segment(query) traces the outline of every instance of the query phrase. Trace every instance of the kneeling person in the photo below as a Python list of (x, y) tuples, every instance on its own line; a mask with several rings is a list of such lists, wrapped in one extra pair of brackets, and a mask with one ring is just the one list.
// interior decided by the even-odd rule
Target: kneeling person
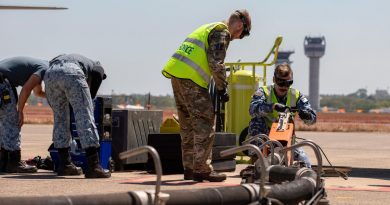
[[(249, 135), (254, 136), (260, 134), (269, 134), (272, 123), (278, 120), (278, 112), (284, 112), (287, 107), (296, 107), (298, 110), (298, 114), (305, 124), (310, 125), (314, 124), (316, 121), (316, 114), (311, 107), (309, 102), (305, 96), (302, 93), (295, 89), (290, 87), (293, 82), (293, 71), (287, 63), (284, 63), (279, 65), (275, 68), (273, 80), (274, 84), (272, 85), (260, 87), (252, 97), (249, 110), (250, 114), (252, 118), (249, 125)], [(302, 148), (294, 149), (294, 160), (303, 161), (306, 167), (312, 167), (309, 160)]]

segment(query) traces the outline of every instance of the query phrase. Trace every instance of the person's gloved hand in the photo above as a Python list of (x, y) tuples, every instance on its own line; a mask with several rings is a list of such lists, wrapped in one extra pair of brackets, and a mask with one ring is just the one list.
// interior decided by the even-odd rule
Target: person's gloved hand
[(288, 107), (285, 105), (278, 103), (274, 103), (273, 108), (274, 106), (274, 110), (276, 110), (278, 112), (285, 112), (285, 111)]
[(226, 89), (222, 89), (224, 90), (218, 90), (218, 95), (219, 95), (222, 102), (228, 102), (229, 100), (229, 95)]
[(299, 116), (302, 120), (303, 119), (307, 120), (311, 118), (311, 113), (308, 111), (304, 110), (300, 110), (299, 112)]

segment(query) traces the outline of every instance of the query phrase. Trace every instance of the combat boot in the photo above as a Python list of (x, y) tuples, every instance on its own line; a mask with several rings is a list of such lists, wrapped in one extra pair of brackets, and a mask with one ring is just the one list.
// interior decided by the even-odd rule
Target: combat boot
[(99, 161), (99, 157), (98, 152), (96, 147), (90, 147), (86, 149), (87, 163), (87, 169), (85, 174), (85, 178), (109, 178), (111, 177), (111, 173), (107, 170), (104, 170), (101, 166)]
[(74, 165), (71, 160), (70, 151), (69, 153), (70, 148), (69, 147), (67, 148), (58, 148), (59, 160), (59, 166), (57, 170), (57, 175), (60, 176), (69, 176), (80, 175), (82, 174), (82, 170), (81, 168)]
[(184, 172), (184, 180), (193, 180), (193, 170), (191, 169), (185, 169)]
[(227, 179), (225, 174), (221, 174), (214, 171), (211, 172), (207, 173), (193, 173), (193, 180), (199, 182), (205, 181), (214, 182), (221, 182)]
[(8, 160), (8, 151), (1, 147), (0, 148), (0, 172), (4, 172), (7, 170), (5, 170), (6, 168), (6, 164)]
[(7, 151), (8, 153), (8, 159), (6, 163), (6, 166), (5, 171), (8, 173), (36, 173), (38, 169), (37, 168), (36, 166), (31, 166), (26, 164), (26, 162), (21, 160), (21, 152), (20, 150), (17, 150), (13, 151)]

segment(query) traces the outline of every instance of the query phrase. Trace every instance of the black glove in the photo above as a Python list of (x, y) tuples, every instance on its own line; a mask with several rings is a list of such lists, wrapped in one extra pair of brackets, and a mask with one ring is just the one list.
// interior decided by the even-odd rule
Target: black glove
[(299, 116), (301, 119), (310, 120), (311, 118), (311, 113), (308, 111), (300, 110), (299, 112)]
[(275, 103), (274, 106), (274, 110), (276, 110), (278, 112), (284, 112), (289, 108), (285, 105), (279, 103)]
[(229, 101), (229, 95), (226, 89), (222, 89), (224, 90), (218, 90), (218, 95), (219, 95), (222, 102), (224, 103)]

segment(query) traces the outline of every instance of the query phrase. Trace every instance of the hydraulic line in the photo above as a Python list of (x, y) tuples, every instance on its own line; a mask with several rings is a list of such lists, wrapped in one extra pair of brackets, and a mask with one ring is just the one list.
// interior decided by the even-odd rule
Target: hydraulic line
[(318, 165), (316, 181), (317, 186), (316, 188), (317, 192), (320, 188), (321, 182), (320, 177), (323, 171), (322, 168), (322, 156), (317, 144), (312, 141), (308, 140), (306, 140), (299, 143), (292, 145), (288, 147), (283, 148), (283, 151), (286, 151), (291, 150), (296, 148), (304, 146), (308, 146), (313, 149), (315, 155), (317, 160)]
[(74, 196), (51, 196), (29, 197), (0, 197), (1, 205), (14, 205), (18, 204), (22, 205), (44, 205), (42, 204), (49, 205), (134, 205), (141, 204), (133, 194), (129, 193), (118, 193), (114, 194), (102, 194)]
[[(30, 205), (43, 205), (41, 204), (50, 205), (149, 205), (154, 204), (154, 194), (143, 191), (135, 191), (126, 193), (85, 195), (83, 196), (53, 196), (31, 197), (0, 197), (1, 205), (13, 205), (17, 204)], [(258, 185), (253, 184), (253, 185), (225, 187), (189, 190), (178, 190), (164, 191), (164, 193), (168, 193), (170, 197), (165, 204), (169, 205), (229, 205), (242, 205), (257, 201), (259, 196), (258, 189), (259, 191)]]
[(315, 184), (315, 180), (311, 179), (312, 178), (303, 177), (303, 178), (295, 180), (291, 182), (281, 184), (277, 184), (273, 185), (270, 186), (271, 190), (267, 197), (272, 198), (274, 198), (284, 203), (285, 204), (292, 204), (303, 201), (304, 200), (308, 200), (312, 198), (312, 197), (315, 193), (316, 186)]
[[(169, 198), (165, 204), (168, 205), (240, 205), (249, 204), (260, 200), (259, 195), (259, 185), (255, 184), (245, 184), (245, 185), (226, 187), (222, 187), (190, 190), (165, 190), (164, 193), (169, 194)], [(48, 205), (149, 205), (154, 204), (154, 193), (143, 191), (135, 191), (133, 192), (104, 194), (68, 196), (51, 196), (29, 197), (0, 197), (1, 205), (13, 205), (17, 204), (30, 205), (39, 205), (43, 204)], [(315, 193), (315, 180), (308, 177), (304, 177), (287, 183), (266, 186), (269, 191), (266, 198), (275, 199), (284, 203), (288, 204), (310, 199)]]
[(287, 181), (291, 181), (304, 177), (309, 177), (313, 179), (314, 180), (316, 180), (317, 176), (316, 172), (311, 169), (307, 168), (302, 168), (286, 167), (278, 165), (275, 165), (268, 167), (267, 172), (268, 170), (269, 177), (269, 181), (275, 183), (281, 183)]
[(289, 167), (275, 166), (270, 166), (268, 169), (269, 177), (269, 181), (275, 183), (279, 183), (287, 181), (292, 181), (296, 178), (296, 174), (298, 170), (298, 168)]
[[(190, 190), (184, 191), (180, 190), (164, 191), (170, 195), (170, 199), (167, 201), (167, 205), (228, 205), (245, 205), (257, 200), (255, 199), (252, 195), (255, 195), (257, 199), (259, 193), (252, 193), (248, 189), (243, 186), (236, 186), (232, 187), (225, 187), (202, 189)], [(255, 189), (258, 190), (258, 188)]]

